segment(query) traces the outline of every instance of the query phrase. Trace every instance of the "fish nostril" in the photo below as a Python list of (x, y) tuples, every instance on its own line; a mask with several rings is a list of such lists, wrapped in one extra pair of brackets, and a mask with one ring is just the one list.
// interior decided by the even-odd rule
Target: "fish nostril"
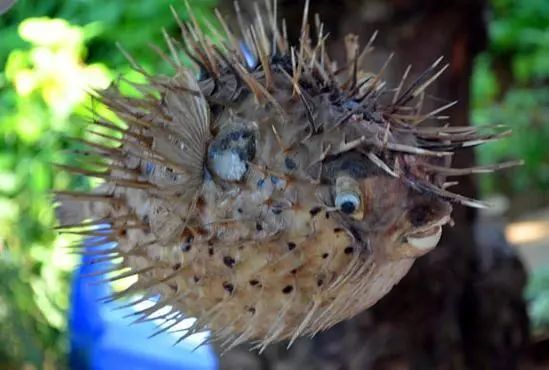
[(409, 212), (408, 216), (410, 221), (413, 226), (418, 227), (425, 225), (430, 221), (433, 216), (433, 212), (432, 207), (426, 204), (421, 204), (413, 207)]

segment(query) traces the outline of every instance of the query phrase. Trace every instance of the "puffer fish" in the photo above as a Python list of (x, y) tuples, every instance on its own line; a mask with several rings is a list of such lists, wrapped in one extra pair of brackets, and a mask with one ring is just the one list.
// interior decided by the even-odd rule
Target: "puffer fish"
[(427, 125), (452, 103), (424, 113), (420, 104), (425, 90), (446, 68), (439, 59), (415, 79), (407, 82), (408, 69), (396, 88), (387, 89), (381, 74), (362, 71), (358, 65), (372, 47), (372, 38), (362, 50), (356, 36), (347, 36), (347, 61), (339, 68), (326, 52), (326, 31), (317, 17), (314, 28), (308, 24), (308, 6), (305, 10), (299, 44), (290, 46), (284, 26), (279, 27), (275, 5), (268, 2), (249, 25), (241, 20), (238, 33), (233, 33), (223, 18), (217, 13), (221, 30), (211, 40), (201, 29), (189, 10), (191, 22), (179, 22), (182, 34), (180, 42), (165, 35), (170, 53), (158, 52), (175, 69), (172, 76), (152, 76), (128, 55), (133, 68), (145, 76), (145, 84), (130, 83), (139, 94), (123, 95), (119, 82), (96, 94), (118, 119), (94, 116), (90, 135), (100, 139), (81, 139), (79, 153), (88, 158), (83, 166), (61, 166), (75, 173), (104, 179), (103, 183), (91, 192), (58, 191), (59, 217), (62, 230), (85, 229), (83, 233), (100, 237), (96, 245), (115, 242), (111, 249), (85, 249), (97, 261), (120, 261), (109, 269), (113, 280), (136, 275), (135, 283), (123, 291), (112, 294), (115, 300), (141, 293), (144, 299), (156, 297), (156, 304), (140, 312), (143, 321), (170, 306), (158, 331), (169, 331), (188, 316), (198, 318), (183, 337), (206, 329), (225, 349), (249, 341), (262, 349), (274, 342), (316, 334), (374, 305), (407, 273), (415, 260), (437, 246), (444, 226), (451, 223), (452, 204), (480, 207), (483, 203), (449, 191), (446, 176), (490, 171), (517, 163), (461, 169), (449, 167), (454, 151), (495, 140), (509, 133), (498, 129)]

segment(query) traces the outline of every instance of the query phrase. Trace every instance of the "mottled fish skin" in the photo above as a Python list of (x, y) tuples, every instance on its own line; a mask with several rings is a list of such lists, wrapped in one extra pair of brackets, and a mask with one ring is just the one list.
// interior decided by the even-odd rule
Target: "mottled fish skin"
[[(425, 87), (446, 68), (437, 61), (415, 81), (401, 86), (388, 101), (378, 75), (364, 73), (352, 65), (338, 71), (325, 53), (323, 31), (320, 26), (317, 46), (309, 39), (306, 25), (300, 43), (292, 54), (271, 10), (253, 25), (255, 37), (243, 32), (258, 65), (248, 66), (250, 57), (239, 52), (235, 35), (227, 32), (224, 47), (214, 48), (195, 24), (181, 26), (190, 56), (201, 72), (200, 78), (177, 59), (171, 62), (177, 70), (173, 77), (154, 77), (144, 72), (148, 83), (136, 86), (143, 96), (125, 97), (117, 85), (99, 93), (101, 101), (126, 124), (120, 125), (98, 116), (93, 124), (111, 132), (118, 145), (112, 146), (86, 139), (85, 144), (108, 163), (104, 173), (71, 166), (62, 166), (78, 174), (102, 177), (106, 182), (91, 193), (58, 192), (60, 221), (63, 229), (93, 227), (101, 223), (111, 224), (105, 239), (117, 242), (115, 250), (93, 252), (102, 260), (121, 259), (120, 274), (110, 280), (136, 275), (137, 281), (125, 291), (114, 293), (113, 300), (144, 292), (145, 297), (161, 296), (160, 302), (141, 312), (140, 320), (146, 320), (168, 305), (172, 308), (159, 331), (169, 330), (190, 315), (198, 319), (186, 335), (206, 329), (226, 348), (252, 340), (262, 349), (274, 341), (315, 334), (372, 306), (406, 274), (416, 258), (430, 251), (438, 242), (442, 226), (451, 221), (451, 202), (474, 206), (482, 204), (446, 190), (445, 176), (453, 170), (465, 175), (479, 169), (449, 169), (449, 159), (453, 150), (498, 138), (504, 133), (484, 133), (474, 128), (417, 126), (426, 117), (414, 108)], [(142, 69), (130, 59), (137, 71)], [(177, 46), (169, 40), (169, 49)]]

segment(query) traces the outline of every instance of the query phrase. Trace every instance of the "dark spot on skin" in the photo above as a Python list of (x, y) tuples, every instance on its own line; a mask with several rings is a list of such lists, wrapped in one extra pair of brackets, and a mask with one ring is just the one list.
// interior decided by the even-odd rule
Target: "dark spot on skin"
[(297, 166), (296, 162), (292, 159), (288, 157), (286, 157), (284, 162), (287, 169), (289, 170), (293, 170), (297, 168)]
[(228, 292), (232, 294), (232, 293), (234, 290), (234, 285), (228, 282), (224, 282), (223, 284), (223, 288)]
[(329, 253), (323, 253), (322, 256), (323, 259), (326, 259), (329, 255)]
[(325, 215), (326, 219), (329, 219), (330, 217), (330, 215), (328, 211), (326, 211)]
[(197, 283), (200, 281), (200, 277), (196, 275), (193, 276), (193, 280), (196, 284)]
[(285, 287), (282, 290), (282, 291), (284, 294), (288, 294), (292, 292), (293, 288), (293, 286), (289, 285)]
[(223, 261), (226, 266), (230, 268), (232, 268), (235, 264), (235, 259), (233, 257), (229, 256), (225, 256), (224, 258), (223, 256)]
[(256, 309), (253, 307), (251, 307), (246, 310), (252, 314), (255, 314), (256, 313)]
[(200, 195), (197, 199), (197, 201), (196, 205), (198, 208), (202, 208), (204, 207), (206, 203), (203, 197), (201, 196)]
[(342, 203), (340, 208), (342, 212), (349, 215), (350, 214), (354, 213), (356, 209), (356, 207), (354, 203), (349, 201), (345, 201), (347, 202)]
[(256, 230), (258, 231), (262, 231), (263, 229), (263, 225), (262, 227), (261, 223), (257, 222), (259, 223), (256, 223)]
[(214, 251), (213, 247), (210, 246), (208, 249), (208, 253), (211, 257), (212, 256), (214, 255)]
[(317, 286), (319, 286), (319, 287), (323, 285), (323, 280), (322, 279), (318, 279), (317, 282)]
[(344, 229), (342, 228), (334, 228), (333, 231), (335, 233), (339, 233), (344, 231)]
[(308, 212), (312, 215), (310, 216), (314, 216), (316, 215), (321, 211), (321, 207), (315, 207), (313, 208)]
[(288, 248), (290, 251), (294, 249), (295, 249), (296, 245), (296, 243), (292, 242), (288, 242)]
[(295, 275), (297, 273), (297, 269), (292, 269), (290, 272), (290, 273)]
[(181, 267), (181, 263), (177, 263), (173, 265), (173, 270), (177, 270)]
[(249, 133), (250, 141), (247, 152), (247, 160), (250, 161), (255, 157), (256, 151), (255, 135)]
[(345, 248), (344, 251), (345, 254), (349, 254), (353, 253), (354, 249), (352, 246), (349, 246)]
[(239, 213), (243, 213), (243, 212), (242, 208), (238, 208), (237, 211)]
[(254, 279), (252, 280), (250, 280), (249, 283), (251, 286), (255, 286), (260, 283), (259, 282), (259, 281)]

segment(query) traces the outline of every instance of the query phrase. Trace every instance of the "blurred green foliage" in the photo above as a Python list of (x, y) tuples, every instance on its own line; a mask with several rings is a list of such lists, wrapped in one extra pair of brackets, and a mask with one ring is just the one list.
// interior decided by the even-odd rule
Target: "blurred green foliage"
[(531, 275), (526, 294), (526, 298), (529, 302), (529, 314), (532, 322), (531, 322), (535, 335), (546, 336), (549, 331), (549, 268), (543, 268)]
[[(472, 122), (477, 125), (492, 124), (503, 124), (513, 129), (513, 136), (504, 140), (479, 147), (477, 153), (478, 161), (485, 164), (514, 159), (524, 159), (525, 165), (511, 171), (504, 171), (488, 176), (482, 177), (480, 183), (483, 194), (488, 195), (495, 192), (504, 194), (511, 198), (517, 194), (539, 200), (548, 198), (549, 181), (549, 0), (491, 0), (492, 6), (491, 16), (488, 24), (489, 40), (488, 49), (477, 58), (471, 86), (472, 90)], [(529, 305), (529, 313), (534, 334), (549, 333), (549, 269), (531, 272), (526, 295)], [(537, 204), (532, 202), (534, 206), (547, 206), (547, 204)]]
[(523, 159), (525, 163), (524, 167), (511, 171), (504, 171), (492, 176), (482, 178), (481, 187), (485, 194), (499, 192), (510, 195), (528, 191), (538, 194), (549, 188), (549, 108), (549, 1), (543, 0), (518, 1), (514, 0), (492, 0), (491, 18), (489, 22), (489, 44), (487, 50), (477, 58), (472, 83), (472, 120), (474, 124), (503, 124), (513, 129), (513, 137), (478, 148), (479, 161), (486, 164), (511, 159)]
[[(68, 254), (65, 248), (76, 240), (66, 235), (58, 236), (53, 229), (55, 223), (50, 189), (85, 188), (89, 186), (85, 179), (72, 177), (53, 169), (51, 162), (67, 162), (68, 137), (81, 137), (83, 125), (78, 123), (88, 114), (89, 99), (85, 89), (104, 88), (118, 75), (132, 76), (128, 62), (115, 46), (117, 42), (147, 69), (159, 72), (167, 71), (167, 64), (147, 47), (147, 43), (163, 44), (161, 28), (174, 36), (178, 35), (177, 24), (170, 10), (171, 0), (150, 0), (122, 1), (97, 0), (59, 1), (20, 0), (10, 11), (0, 17), (0, 64), (3, 68), (0, 77), (0, 279), (0, 369), (61, 369), (65, 367), (67, 325), (66, 321), (69, 302), (69, 277), (77, 262), (77, 258)], [(211, 18), (215, 0), (189, 1), (198, 19)], [(181, 18), (186, 19), (185, 6), (183, 2), (176, 5)]]

